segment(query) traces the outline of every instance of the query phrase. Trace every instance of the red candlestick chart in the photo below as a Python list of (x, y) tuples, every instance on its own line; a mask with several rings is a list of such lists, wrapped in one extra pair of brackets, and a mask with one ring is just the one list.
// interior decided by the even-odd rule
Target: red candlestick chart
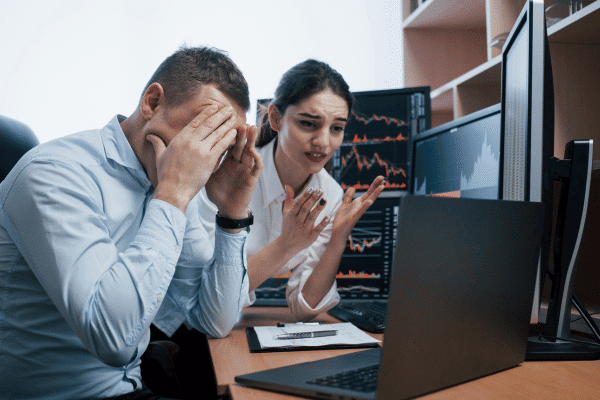
[(386, 189), (397, 190), (407, 190), (407, 172), (408, 166), (407, 155), (407, 145), (406, 141), (387, 142), (354, 143), (342, 145), (333, 160), (334, 166), (333, 170), (334, 176), (343, 188), (353, 187), (357, 190), (366, 190), (378, 174), (384, 176)]

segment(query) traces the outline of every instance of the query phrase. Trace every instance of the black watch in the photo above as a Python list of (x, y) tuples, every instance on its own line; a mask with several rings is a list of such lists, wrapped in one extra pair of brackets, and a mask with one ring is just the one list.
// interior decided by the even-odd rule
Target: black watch
[(217, 211), (216, 218), (216, 225), (224, 229), (238, 229), (245, 228), (253, 224), (254, 217), (251, 211), (248, 217), (241, 219), (231, 219), (226, 217), (220, 216)]

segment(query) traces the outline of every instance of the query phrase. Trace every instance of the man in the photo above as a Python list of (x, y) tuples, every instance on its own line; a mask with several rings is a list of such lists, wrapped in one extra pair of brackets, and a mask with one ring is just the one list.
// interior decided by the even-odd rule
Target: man
[[(251, 223), (247, 207), (263, 164), (254, 147), (256, 128), (247, 126), (245, 114), (249, 106), (248, 86), (240, 71), (225, 54), (210, 48), (182, 48), (164, 61), (149, 82), (134, 113), (130, 117), (116, 116), (103, 129), (83, 132), (42, 144), (23, 156), (0, 186), (0, 391), (4, 398), (19, 399), (116, 398), (133, 393), (136, 399), (151, 395), (141, 381), (140, 359), (149, 342), (149, 326), (153, 322), (167, 334), (183, 323), (211, 336), (224, 337), (236, 322), (248, 291), (245, 261), (246, 226)], [(195, 195), (204, 186), (219, 209), (221, 227), (213, 249), (196, 213)]]

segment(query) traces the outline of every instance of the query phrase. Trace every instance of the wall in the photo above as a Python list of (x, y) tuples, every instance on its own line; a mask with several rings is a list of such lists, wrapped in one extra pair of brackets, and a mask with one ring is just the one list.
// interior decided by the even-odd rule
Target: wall
[(255, 122), (255, 99), (271, 97), (281, 75), (292, 66), (308, 58), (316, 58), (327, 62), (343, 74), (353, 91), (374, 90), (402, 87), (402, 56), (400, 36), (401, 10), (397, 1), (377, 0), (263, 0), (245, 1), (121, 0), (88, 1), (76, 0), (2, 0), (0, 4), (0, 53), (3, 61), (0, 65), (0, 114), (25, 122), (34, 130), (42, 142), (81, 130), (104, 126), (117, 112), (128, 116), (134, 109), (144, 86), (160, 62), (184, 43), (191, 45), (209, 45), (226, 50), (241, 69), (249, 82), (253, 107), (248, 116), (248, 121)]

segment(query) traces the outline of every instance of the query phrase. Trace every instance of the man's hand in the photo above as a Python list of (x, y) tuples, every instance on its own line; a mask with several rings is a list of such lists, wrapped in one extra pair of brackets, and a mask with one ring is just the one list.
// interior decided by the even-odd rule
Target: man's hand
[(146, 139), (151, 142), (155, 150), (158, 182), (154, 197), (170, 203), (179, 208), (185, 213), (188, 204), (209, 179), (223, 153), (235, 143), (237, 131), (234, 127), (237, 121), (233, 117), (233, 107), (226, 107), (219, 109), (215, 106), (209, 106), (191, 121), (167, 146), (162, 139), (155, 135), (149, 134)]
[(263, 166), (261, 158), (255, 147), (255, 143), (257, 136), (257, 126), (248, 126), (243, 130), (238, 130), (235, 145), (227, 152), (218, 168), (210, 177), (206, 184), (206, 189), (208, 197), (218, 208), (220, 215), (234, 219), (240, 219), (248, 216), (247, 210)]

